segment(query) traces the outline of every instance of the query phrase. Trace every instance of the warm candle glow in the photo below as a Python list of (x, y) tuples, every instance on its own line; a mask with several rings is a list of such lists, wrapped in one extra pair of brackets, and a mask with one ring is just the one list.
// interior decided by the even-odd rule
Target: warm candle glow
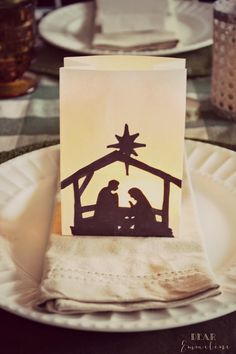
[[(140, 143), (146, 146), (135, 150), (139, 154), (134, 158), (181, 180), (182, 176), (184, 126), (185, 106), (185, 74), (182, 68), (183, 60), (178, 61), (174, 70), (174, 59), (145, 57), (138, 57), (136, 62), (135, 57), (111, 57), (99, 57), (95, 60), (90, 58), (79, 60), (80, 71), (72, 66), (61, 70), (61, 138), (61, 181), (85, 166), (118, 149), (116, 145), (119, 141), (115, 136), (121, 137), (127, 124), (131, 135), (140, 134), (135, 143)], [(145, 197), (154, 209), (161, 209), (163, 204), (163, 197), (164, 183), (163, 179), (133, 166), (125, 166), (123, 162), (117, 161), (95, 171), (81, 197), (82, 205), (94, 205), (100, 191), (113, 179), (119, 181), (119, 186), (117, 192), (119, 199), (119, 206), (128, 208), (132, 199), (128, 193), (129, 189), (135, 187), (140, 189)], [(62, 204), (63, 226), (64, 233), (70, 233), (70, 227), (73, 223), (73, 187), (69, 186), (62, 190)], [(170, 225), (176, 235), (178, 232), (180, 199), (182, 190), (173, 184), (170, 185), (169, 215)], [(156, 66), (162, 66), (167, 63), (166, 70), (152, 70)], [(75, 65), (75, 59), (70, 62), (66, 60), (66, 64)], [(82, 70), (83, 63), (88, 68)], [(79, 185), (84, 184), (81, 178)], [(92, 215), (92, 211), (88, 211), (88, 215)], [(147, 69), (139, 71), (141, 67)]]

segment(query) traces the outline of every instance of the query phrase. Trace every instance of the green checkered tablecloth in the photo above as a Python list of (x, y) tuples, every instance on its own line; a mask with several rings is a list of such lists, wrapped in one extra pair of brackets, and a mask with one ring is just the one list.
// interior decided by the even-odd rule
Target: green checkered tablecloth
[(45, 77), (39, 77), (38, 88), (31, 94), (26, 95), (13, 99), (0, 100), (0, 151), (8, 151), (23, 146), (54, 140), (59, 138), (59, 98), (58, 80)]
[[(39, 86), (34, 93), (13, 99), (4, 100), (0, 100), (0, 153), (7, 152), (32, 145), (44, 146), (59, 140), (59, 95), (58, 80), (44, 76), (39, 76)], [(209, 97), (210, 97), (210, 77), (188, 80), (187, 91), (186, 138), (191, 138), (216, 143), (236, 150), (236, 122), (233, 122), (221, 119), (215, 115), (211, 108)]]

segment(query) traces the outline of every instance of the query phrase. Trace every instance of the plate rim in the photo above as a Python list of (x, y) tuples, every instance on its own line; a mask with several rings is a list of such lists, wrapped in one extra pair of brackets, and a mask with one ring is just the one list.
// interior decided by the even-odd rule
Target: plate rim
[[(132, 328), (129, 323), (126, 327), (124, 323), (118, 327), (117, 324), (109, 324), (106, 326), (103, 324), (100, 326), (93, 322), (86, 322), (82, 320), (75, 325), (71, 323), (73, 321), (67, 315), (68, 321), (61, 319), (62, 315), (42, 313), (29, 309), (25, 307), (20, 308), (11, 303), (5, 302), (0, 298), (0, 308), (14, 315), (16, 315), (22, 318), (34, 321), (35, 322), (56, 327), (65, 328), (75, 330), (79, 330), (95, 332), (112, 333), (133, 333), (163, 330), (178, 328), (191, 325), (203, 323), (209, 320), (213, 320), (235, 312), (236, 310), (236, 304), (231, 305), (219, 314), (217, 310), (212, 313), (211, 316), (199, 319), (199, 314), (197, 314), (196, 319), (190, 318), (189, 321), (176, 321), (174, 325), (172, 324), (165, 324), (165, 320), (163, 321), (159, 319), (146, 321), (145, 320), (144, 324), (135, 323)], [(162, 322), (161, 327), (156, 324)], [(204, 316), (203, 312), (201, 312), (201, 316)], [(74, 318), (77, 315), (73, 315)]]
[[(70, 46), (66, 46), (59, 41), (54, 41), (49, 35), (48, 37), (48, 32), (44, 30), (45, 24), (47, 27), (47, 22), (58, 15), (58, 13), (61, 13), (65, 11), (69, 8), (74, 8), (80, 6), (89, 6), (93, 1), (88, 1), (84, 2), (78, 3), (68, 5), (54, 10), (45, 15), (40, 21), (38, 26), (38, 30), (41, 37), (48, 43), (61, 49), (67, 50), (78, 54), (78, 53), (90, 55), (112, 55), (116, 54), (131, 55), (158, 55), (162, 56), (178, 54), (184, 53), (207, 47), (213, 45), (213, 37), (207, 39), (196, 43), (190, 44), (180, 48), (177, 47), (168, 49), (157, 50), (149, 51), (151, 50), (140, 51), (130, 50), (132, 51), (112, 50), (108, 50), (110, 49), (104, 50), (100, 49), (86, 48), (77, 49)], [(203, 3), (199, 3), (202, 6), (210, 5)]]
[[(77, 324), (73, 321), (75, 317), (49, 314), (39, 312), (0, 297), (0, 308), (12, 313), (21, 317), (41, 323), (50, 325), (60, 327), (78, 330), (86, 330), (100, 332), (137, 332), (144, 331), (161, 330), (180, 327), (194, 324), (221, 317), (236, 311), (236, 305), (235, 296), (233, 303), (228, 303), (223, 301), (223, 308), (217, 308), (213, 311), (211, 309), (211, 314), (200, 312), (191, 316), (187, 315), (187, 321), (186, 318), (186, 314), (182, 319), (180, 315), (178, 321), (170, 316), (167, 320), (163, 319), (153, 318), (148, 320), (142, 319), (136, 322), (132, 321), (128, 321), (128, 325), (117, 322), (112, 323), (108, 321), (103, 321), (99, 323), (96, 323), (96, 316), (94, 320), (90, 319), (89, 321), (83, 320), (84, 315), (77, 317)], [(226, 151), (228, 155), (236, 157), (236, 152), (228, 149), (205, 143), (186, 140), (187, 149), (192, 146), (193, 150), (198, 146), (202, 147), (206, 146), (211, 150), (211, 154), (217, 151), (219, 152)], [(32, 156), (31, 154), (40, 154), (42, 150), (49, 149), (58, 149), (60, 145), (53, 145), (53, 146), (42, 148), (22, 155), (12, 159), (2, 164), (1, 166), (14, 163), (15, 159), (22, 159)], [(214, 297), (210, 299), (206, 299), (196, 302), (198, 303), (206, 301), (216, 301)], [(135, 311), (141, 313), (150, 310)], [(187, 305), (187, 307), (191, 307), (194, 303)], [(223, 294), (222, 296), (227, 298), (227, 294)], [(153, 310), (157, 312), (161, 310)], [(114, 313), (121, 314), (117, 312), (111, 312)], [(178, 307), (179, 310), (182, 307)]]

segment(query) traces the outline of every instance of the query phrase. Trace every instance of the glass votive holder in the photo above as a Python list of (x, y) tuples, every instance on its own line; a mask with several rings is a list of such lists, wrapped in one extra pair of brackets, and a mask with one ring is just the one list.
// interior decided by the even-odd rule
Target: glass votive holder
[(212, 81), (212, 85), (211, 100), (216, 113), (223, 118), (234, 120), (236, 120), (236, 0), (218, 0), (214, 5), (214, 33), (213, 56)]
[(36, 85), (36, 80), (35, 76), (25, 73), (31, 62), (33, 53), (35, 38), (35, 19), (34, 15), (35, 5), (35, 0), (5, 0), (0, 2), (0, 98), (14, 97), (33, 91)]

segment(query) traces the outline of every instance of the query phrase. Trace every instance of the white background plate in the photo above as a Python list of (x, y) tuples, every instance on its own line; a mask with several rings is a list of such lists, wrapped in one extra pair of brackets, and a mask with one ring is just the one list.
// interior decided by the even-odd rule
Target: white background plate
[[(91, 54), (122, 54), (123, 51), (106, 50), (98, 49), (94, 49), (90, 47), (93, 34), (94, 12), (94, 3), (92, 2), (74, 4), (60, 8), (50, 13), (42, 19), (39, 25), (39, 33), (44, 39), (55, 46), (78, 53)], [(212, 44), (212, 5), (196, 1), (183, 0), (178, 3), (176, 11), (179, 22), (179, 44), (174, 48), (162, 50), (148, 51), (142, 51), (142, 55), (170, 55), (188, 51), (194, 50), (208, 46)], [(133, 51), (126, 52), (126, 54), (136, 54), (141, 52)]]
[[(32, 303), (36, 297), (42, 271), (42, 267), (49, 231), (49, 225), (52, 214), (53, 201), (56, 190), (59, 161), (59, 145), (32, 152), (6, 162), (0, 166), (0, 230), (0, 306), (8, 311), (33, 320), (61, 327), (99, 331), (116, 331), (121, 332), (155, 330), (182, 326), (200, 322), (227, 314), (236, 310), (236, 293), (224, 291), (222, 295), (196, 302), (190, 305), (171, 309), (138, 311), (131, 313), (119, 313), (83, 314), (75, 316), (65, 316), (35, 312), (32, 308)], [(227, 289), (228, 273), (229, 265), (236, 261), (235, 249), (236, 243), (235, 233), (236, 227), (235, 209), (236, 187), (236, 153), (212, 145), (187, 141), (186, 145), (189, 164), (201, 222), (203, 226), (207, 250), (213, 268), (217, 275), (221, 275), (220, 281)]]

